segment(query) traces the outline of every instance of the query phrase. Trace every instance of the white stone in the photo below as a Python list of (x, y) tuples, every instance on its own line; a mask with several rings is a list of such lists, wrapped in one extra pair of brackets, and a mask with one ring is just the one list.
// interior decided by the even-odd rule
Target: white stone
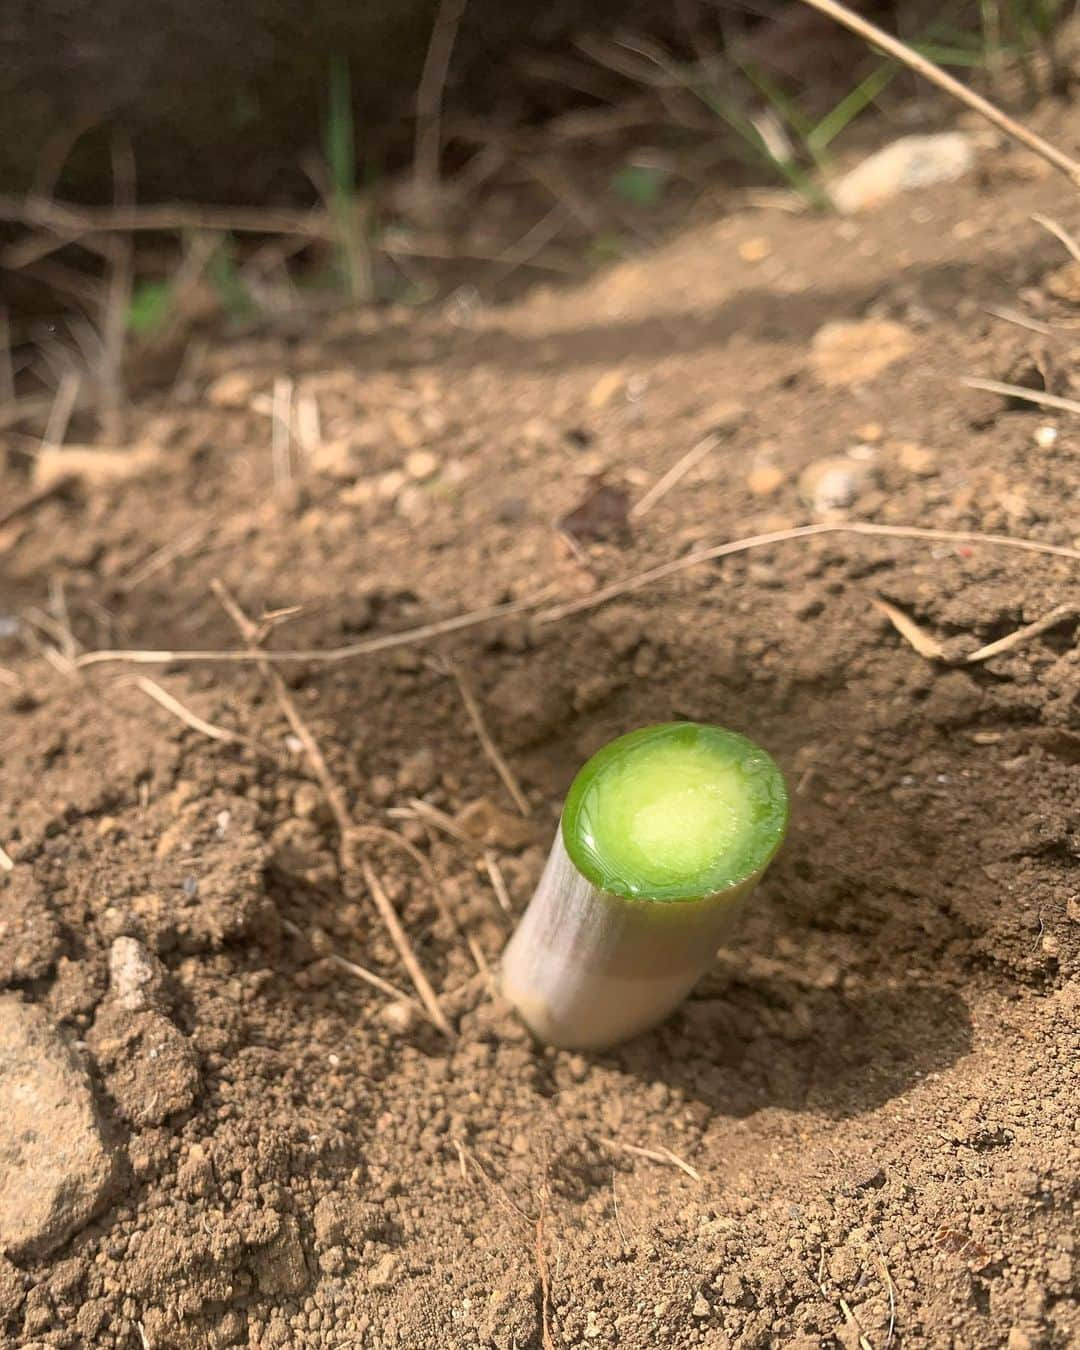
[(840, 179), (831, 189), (831, 199), (838, 210), (845, 213), (855, 213), (887, 201), (903, 192), (940, 183), (956, 181), (972, 171), (975, 163), (975, 147), (972, 137), (962, 132), (949, 132), (931, 135), (903, 137), (878, 151)]

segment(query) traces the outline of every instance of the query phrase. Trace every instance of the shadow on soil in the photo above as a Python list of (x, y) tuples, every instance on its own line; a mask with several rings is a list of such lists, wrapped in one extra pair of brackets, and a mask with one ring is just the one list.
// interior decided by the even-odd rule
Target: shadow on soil
[(743, 1117), (769, 1107), (818, 1113), (835, 1118), (854, 1116), (885, 1104), (931, 1073), (945, 1069), (971, 1050), (971, 1022), (966, 1006), (957, 994), (924, 984), (912, 983), (850, 995), (831, 990), (805, 990), (768, 980), (734, 979), (721, 997), (696, 997), (665, 1027), (624, 1047), (617, 1057), (624, 1069), (650, 1084), (661, 1081), (723, 1115)]

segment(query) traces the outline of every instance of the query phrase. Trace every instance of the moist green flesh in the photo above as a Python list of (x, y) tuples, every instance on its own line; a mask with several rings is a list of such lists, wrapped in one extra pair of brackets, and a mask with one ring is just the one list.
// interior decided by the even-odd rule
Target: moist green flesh
[(565, 847), (576, 867), (597, 887), (620, 896), (669, 901), (693, 899), (723, 891), (763, 869), (780, 843), (786, 826), (787, 802), (782, 775), (767, 754), (744, 737), (720, 728), (690, 723), (674, 723), (641, 729), (610, 743), (582, 768), (568, 794), (562, 825)]

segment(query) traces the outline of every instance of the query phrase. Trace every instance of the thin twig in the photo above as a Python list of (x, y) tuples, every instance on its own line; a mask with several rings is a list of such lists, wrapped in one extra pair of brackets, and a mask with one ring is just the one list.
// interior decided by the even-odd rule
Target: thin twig
[(622, 1224), (617, 1193), (616, 1186), (616, 1173), (613, 1166), (611, 1178), (611, 1186), (615, 1223), (621, 1239), (624, 1251), (628, 1251), (630, 1247), (627, 1237)]
[[(352, 820), (344, 793), (332, 775), (320, 747), (300, 715), (283, 679), (254, 644), (260, 639), (260, 629), (245, 613), (222, 582), (215, 578), (211, 585), (215, 595), (240, 632), (252, 647), (260, 672), (273, 689), (280, 708), (303, 746), (335, 819), (339, 831), (340, 859), (343, 877), (347, 883), (354, 866), (352, 846), (357, 830)], [(414, 955), (408, 938), (382, 887), (366, 859), (361, 859), (361, 867), (369, 894), (411, 978), (430, 1019), (437, 1028), (452, 1040), (454, 1033), (439, 1004), (433, 989)]]
[[(480, 975), (484, 978), (490, 988), (490, 970), (486, 959), (471, 934), (463, 928), (447, 904), (430, 862), (413, 844), (395, 831), (376, 824), (355, 825), (351, 832), (352, 837), (361, 838), (366, 837), (381, 840), (407, 854), (416, 864), (430, 887), (432, 898), (440, 917), (451, 932), (464, 940)], [(418, 799), (413, 799), (414, 807)]]
[(543, 1350), (556, 1350), (551, 1325), (551, 1307), (552, 1303), (551, 1282), (545, 1247), (545, 1226), (548, 1204), (547, 1189), (548, 1185), (546, 1177), (541, 1182), (539, 1197), (539, 1210), (535, 1226), (535, 1256), (538, 1275), (541, 1287), (541, 1326)]
[(49, 592), (50, 610), (57, 623), (61, 647), (64, 657), (72, 663), (81, 648), (73, 633), (63, 580), (60, 576), (52, 576), (49, 580)]
[(465, 1159), (472, 1165), (486, 1186), (514, 1216), (531, 1226), (535, 1224), (535, 1220), (520, 1206), (512, 1199), (502, 1183), (489, 1175), (474, 1153), (469, 1149), (459, 1137), (454, 1137), (453, 1141), (460, 1159)]
[(963, 664), (974, 664), (983, 662), (1013, 649), (1066, 621), (1076, 618), (1079, 609), (1075, 602), (1065, 602), (1054, 609), (1042, 618), (1027, 625), (1000, 639), (983, 646), (963, 658)]
[(598, 607), (617, 597), (706, 562), (787, 541), (838, 533), (956, 543), (993, 545), (1069, 558), (1080, 562), (1080, 549), (1005, 536), (907, 526), (893, 526), (868, 522), (814, 524), (766, 533), (691, 552), (682, 557), (626, 578), (578, 599), (539, 612), (534, 619), (539, 624), (558, 621), (570, 615)]
[(714, 433), (710, 433), (682, 455), (640, 499), (629, 511), (630, 518), (638, 518), (642, 516), (664, 496), (718, 444), (718, 438)]
[(526, 266), (541, 267), (546, 270), (559, 271), (569, 275), (575, 275), (581, 270), (571, 265), (556, 264), (552, 261), (538, 264), (535, 260), (540, 252), (557, 237), (565, 225), (567, 217), (565, 207), (557, 203), (516, 241), (507, 246), (494, 260), (498, 265), (490, 279), (492, 283), (503, 282), (518, 268)]
[(211, 723), (195, 714), (158, 683), (148, 678), (140, 676), (130, 682), (190, 728), (213, 740), (224, 743), (239, 744), (255, 749), (272, 758), (270, 751), (259, 745), (254, 739)]
[(655, 1149), (646, 1148), (632, 1145), (608, 1138), (600, 1138), (599, 1142), (608, 1147), (655, 1162), (674, 1166), (698, 1183), (703, 1179), (696, 1169), (665, 1146)]
[(379, 880), (367, 859), (361, 859), (361, 871), (370, 895), (389, 935), (407, 971), (431, 1021), (450, 1039), (454, 1039), (455, 1034), (440, 1005), (436, 994), (413, 951), (407, 935)]
[(48, 419), (41, 443), (41, 449), (61, 446), (66, 436), (71, 416), (79, 396), (81, 380), (78, 374), (73, 371), (68, 371), (62, 376), (49, 413)]
[[(1080, 549), (1003, 535), (861, 522), (812, 524), (748, 537), (687, 554), (682, 557), (632, 575), (581, 598), (554, 606), (535, 615), (537, 623), (548, 623), (604, 605), (613, 599), (706, 562), (776, 544), (817, 536), (840, 534), (1002, 547), (1080, 562)], [(247, 664), (260, 661), (275, 665), (290, 663), (333, 664), (401, 646), (413, 645), (501, 618), (537, 610), (547, 597), (543, 595), (465, 613), (459, 616), (342, 647), (255, 652), (248, 650), (105, 649), (82, 654), (75, 663), (80, 667), (117, 662), (136, 664)]]
[(1071, 234), (1067, 231), (1057, 222), (1046, 216), (1036, 213), (1031, 216), (1032, 221), (1040, 225), (1058, 239), (1065, 247), (1075, 261), (1080, 262), (1080, 246)]
[(314, 394), (307, 392), (301, 394), (296, 401), (295, 420), (297, 439), (305, 455), (309, 456), (322, 445), (322, 433), (318, 402)]
[(291, 453), (293, 381), (287, 377), (282, 376), (274, 379), (271, 414), (272, 467), (274, 486), (280, 488), (289, 483), (292, 477), (292, 457)]
[(262, 675), (270, 685), (281, 709), (292, 730), (301, 743), (333, 814), (342, 840), (347, 838), (352, 827), (351, 817), (343, 792), (331, 774), (321, 750), (299, 713), (284, 680), (258, 648), (259, 628), (249, 619), (220, 579), (214, 578), (211, 582), (211, 589), (241, 634), (249, 644), (248, 656), (255, 661)]
[[(124, 399), (124, 357), (133, 283), (134, 259), (133, 240), (126, 235), (109, 238), (106, 251), (108, 267), (99, 323), (100, 354), (97, 387), (102, 425), (108, 440), (119, 440)], [(133, 208), (135, 200), (135, 160), (131, 141), (116, 130), (111, 142), (114, 208), (120, 210)]]
[(222, 651), (205, 653), (160, 651), (87, 653), (82, 664), (91, 665), (109, 661), (125, 660), (140, 664), (183, 663), (198, 659), (219, 663), (249, 663), (259, 659), (276, 664), (282, 661), (308, 660), (332, 663), (420, 642), (511, 615), (525, 613), (543, 601), (535, 596), (528, 599), (485, 608), (402, 632), (387, 635), (339, 648), (309, 651), (305, 657), (299, 653), (267, 651), (257, 656), (250, 651)]
[(59, 495), (71, 485), (72, 480), (71, 476), (63, 477), (32, 493), (0, 515), (0, 529), (32, 510), (41, 504)]
[(421, 1016), (427, 1017), (426, 1011), (418, 1001), (398, 987), (364, 966), (343, 957), (336, 953), (331, 953), (327, 958), (334, 966), (366, 982), (373, 987), (414, 1009)]
[(55, 395), (45, 395), (18, 399), (13, 402), (0, 405), (0, 430), (27, 420), (47, 417), (54, 403)]
[(1080, 187), (1080, 164), (1059, 149), (1016, 121), (994, 105), (903, 42), (863, 18), (835, 0), (802, 0), (806, 4), (832, 18), (977, 112), (1013, 139), (1032, 151), (1063, 173), (1076, 187)]
[(333, 226), (324, 212), (277, 209), (247, 209), (190, 207), (179, 203), (122, 207), (78, 207), (49, 198), (0, 196), (0, 221), (47, 229), (76, 238), (88, 234), (151, 232), (186, 232), (249, 233), (330, 237)]
[[(389, 981), (372, 971), (335, 953), (331, 953), (327, 958), (334, 966), (364, 981), (384, 994), (410, 1006), (420, 1015), (426, 1017), (426, 1011), (418, 1001)], [(288, 934), (312, 945), (299, 926), (288, 920), (282, 919), (281, 926)]]
[(844, 1297), (838, 1297), (838, 1304), (843, 1315), (848, 1324), (854, 1328), (857, 1334), (859, 1350), (872, 1350), (872, 1346), (866, 1336), (860, 1323)]
[(123, 594), (129, 594), (151, 577), (181, 557), (190, 556), (199, 551), (208, 543), (217, 529), (216, 525), (199, 524), (153, 552), (138, 565), (114, 583), (116, 589)]
[(945, 656), (945, 650), (941, 643), (899, 608), (879, 597), (871, 597), (872, 603), (890, 622), (896, 630), (913, 648), (919, 655), (929, 660), (942, 660)]
[(512, 907), (508, 890), (496, 855), (492, 849), (485, 849), (483, 855), (484, 864), (491, 882), (496, 899), (503, 914), (508, 920), (513, 918)]
[(76, 672), (73, 666), (63, 655), (59, 648), (41, 639), (35, 629), (35, 624), (39, 627), (43, 626), (32, 610), (28, 609), (23, 612), (22, 618), (26, 621), (20, 625), (19, 636), (26, 648), (42, 658), (59, 673), (70, 680), (76, 678)]
[(968, 387), (1072, 413), (1080, 413), (1080, 402), (1023, 386), (977, 377), (964, 377), (959, 381)]
[(467, 0), (441, 0), (434, 22), (416, 96), (416, 119), (413, 168), (413, 179), (419, 200), (434, 198), (439, 186), (442, 143), (441, 118), (444, 91), (454, 45)]
[(988, 305), (984, 307), (984, 312), (1005, 322), (1010, 323), (1043, 336), (1050, 336), (1055, 330), (1053, 325), (1025, 314), (1011, 307)]
[(457, 686), (466, 711), (484, 751), (515, 804), (522, 815), (528, 817), (531, 812), (531, 806), (520, 786), (509, 764), (499, 749), (489, 731), (479, 703), (468, 681), (454, 662), (446, 661), (441, 664), (441, 669), (452, 677)]
[(889, 1350), (893, 1342), (895, 1334), (897, 1309), (895, 1286), (875, 1233), (875, 1243), (878, 1247), (878, 1253), (876, 1258), (880, 1274), (886, 1287), (889, 1305), (889, 1320), (884, 1349)]
[(0, 311), (0, 406), (15, 402), (15, 391), (14, 368), (11, 345), (11, 334), (7, 307), (2, 307)]
[(399, 819), (421, 820), (426, 824), (446, 834), (458, 842), (476, 848), (476, 841), (462, 831), (448, 814), (422, 799), (410, 797), (408, 805), (401, 807), (391, 807), (386, 811), (389, 817)]

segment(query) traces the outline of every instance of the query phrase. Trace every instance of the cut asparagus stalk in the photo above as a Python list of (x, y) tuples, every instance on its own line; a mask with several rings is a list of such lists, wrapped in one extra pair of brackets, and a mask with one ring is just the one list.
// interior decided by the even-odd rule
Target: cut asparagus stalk
[(615, 740), (590, 759), (574, 780), (564, 806), (560, 827), (537, 889), (503, 956), (501, 989), (535, 1035), (546, 1043), (570, 1049), (603, 1049), (650, 1028), (675, 1009), (712, 962), (720, 940), (779, 848), (787, 824), (787, 794), (780, 770), (764, 751), (737, 733), (696, 723), (672, 723), (640, 729)]

